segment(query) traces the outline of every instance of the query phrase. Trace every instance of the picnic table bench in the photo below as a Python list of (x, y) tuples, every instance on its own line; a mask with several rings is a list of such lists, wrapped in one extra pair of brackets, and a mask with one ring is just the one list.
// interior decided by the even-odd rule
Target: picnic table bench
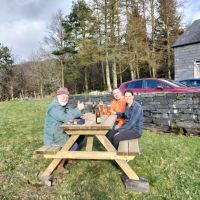
[[(58, 146), (44, 146), (35, 151), (38, 153), (43, 154), (45, 158), (53, 159), (53, 160), (43, 173), (42, 176), (45, 180), (45, 184), (51, 185), (51, 173), (55, 170), (57, 166), (61, 161), (63, 159), (83, 159), (106, 160), (115, 160), (126, 175), (124, 181), (127, 189), (129, 190), (134, 187), (132, 182), (130, 186), (130, 181), (134, 181), (137, 183), (141, 182), (140, 178), (136, 174), (129, 165), (127, 161), (134, 159), (139, 152), (138, 140), (122, 141), (120, 142), (118, 152), (114, 147), (107, 138), (106, 134), (112, 127), (116, 119), (116, 115), (105, 115), (101, 116), (101, 124), (96, 124), (95, 115), (90, 114), (88, 118), (85, 123), (86, 124), (80, 125), (75, 125), (66, 123), (60, 126), (70, 135), (68, 140), (61, 150)], [(80, 135), (85, 135), (87, 140), (86, 142), (86, 146), (85, 150), (79, 151), (68, 151), (71, 147), (76, 141)], [(93, 146), (94, 136), (98, 139), (102, 145), (107, 151), (94, 151)], [(147, 192), (148, 189), (146, 184), (144, 189), (144, 186), (140, 187), (137, 191), (142, 191)], [(132, 144), (136, 145), (132, 148)], [(128, 179), (128, 184), (126, 183)]]

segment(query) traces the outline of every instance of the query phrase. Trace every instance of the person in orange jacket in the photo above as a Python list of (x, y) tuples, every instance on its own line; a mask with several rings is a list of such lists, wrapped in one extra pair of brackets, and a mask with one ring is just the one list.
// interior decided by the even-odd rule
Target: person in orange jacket
[[(116, 114), (118, 112), (122, 113), (125, 112), (126, 101), (125, 100), (124, 96), (123, 96), (121, 91), (117, 88), (115, 88), (114, 90), (113, 88), (112, 94), (114, 98), (114, 99), (111, 104), (111, 112), (112, 114)], [(117, 132), (114, 130), (117, 130), (124, 124), (125, 120), (123, 118), (119, 117), (117, 117), (116, 121), (112, 129), (110, 130), (109, 131), (106, 136), (107, 136), (107, 137), (111, 142), (113, 137), (115, 132)]]

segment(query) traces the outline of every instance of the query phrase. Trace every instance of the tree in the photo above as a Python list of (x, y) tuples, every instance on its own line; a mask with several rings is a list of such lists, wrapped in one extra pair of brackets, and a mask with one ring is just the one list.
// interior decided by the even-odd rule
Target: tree
[(141, 2), (129, 0), (127, 0), (126, 3), (126, 14), (127, 20), (126, 35), (126, 39), (128, 54), (128, 64), (130, 69), (131, 75), (131, 79), (140, 78), (140, 63), (146, 59), (146, 54), (147, 48), (146, 50), (147, 45), (145, 44), (146, 38), (145, 18), (142, 15), (141, 8)]
[(58, 59), (61, 66), (61, 86), (64, 86), (64, 60), (66, 59), (67, 53), (67, 49), (66, 44), (64, 39), (65, 31), (64, 27), (63, 26), (64, 18), (63, 14), (61, 10), (58, 10), (56, 14), (52, 17), (52, 21), (51, 24), (48, 28), (48, 37), (47, 35), (44, 39), (45, 44), (46, 44), (49, 46), (51, 53), (52, 54)]
[(157, 24), (155, 32), (156, 49), (157, 51), (162, 53), (162, 58), (160, 61), (161, 66), (163, 66), (163, 70), (167, 68), (167, 72), (164, 72), (165, 76), (170, 79), (172, 78), (172, 68), (173, 52), (171, 47), (172, 43), (179, 34), (180, 30), (180, 20), (181, 18), (177, 11), (178, 7), (178, 5), (177, 0), (158, 0), (158, 10), (159, 16), (157, 20), (156, 21)]
[(0, 68), (7, 68), (11, 66), (13, 66), (11, 65), (15, 62), (14, 61), (13, 59), (10, 51), (9, 48), (0, 43)]
[(14, 61), (13, 59), (10, 51), (9, 48), (0, 43), (0, 90), (2, 95), (0, 97), (2, 100), (7, 99), (12, 99), (13, 97), (13, 70), (12, 68)]
[(66, 34), (66, 37), (68, 40), (69, 36), (68, 34), (71, 27), (71, 41), (74, 45), (76, 50), (77, 50), (76, 59), (76, 64), (83, 67), (84, 71), (84, 83), (85, 89), (87, 92), (89, 88), (88, 83), (88, 74), (87, 70), (88, 66), (89, 66), (94, 63), (94, 54), (97, 50), (95, 42), (95, 38), (93, 37), (96, 29), (95, 28), (94, 23), (93, 23), (95, 19), (92, 15), (92, 10), (89, 8), (84, 0), (78, 0), (77, 3), (73, 4), (71, 13), (67, 17), (67, 19), (64, 25)]

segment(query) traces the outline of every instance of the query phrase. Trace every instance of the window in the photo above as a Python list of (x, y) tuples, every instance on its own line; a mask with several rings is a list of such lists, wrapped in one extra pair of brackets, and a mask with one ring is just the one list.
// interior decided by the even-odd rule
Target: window
[(180, 81), (181, 83), (189, 87), (191, 83), (189, 82), (191, 81), (183, 80), (185, 81)]
[(127, 89), (140, 88), (142, 88), (142, 82), (144, 81), (140, 80), (138, 81), (134, 81), (126, 84), (125, 87)]
[(152, 89), (157, 87), (158, 86), (162, 86), (164, 88), (172, 88), (170, 86), (162, 82), (161, 82), (154, 80), (149, 80), (145, 81), (145, 88), (152, 88)]
[(200, 59), (196, 59), (195, 61), (194, 59), (194, 65), (199, 65), (200, 67)]
[(200, 80), (191, 80), (191, 84), (189, 85), (194, 86), (199, 86), (200, 84)]

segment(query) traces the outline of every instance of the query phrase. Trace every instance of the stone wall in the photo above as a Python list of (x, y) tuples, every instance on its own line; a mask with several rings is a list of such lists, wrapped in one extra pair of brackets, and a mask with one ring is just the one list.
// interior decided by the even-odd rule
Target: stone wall
[[(144, 94), (136, 95), (136, 100), (143, 106), (144, 114), (144, 122), (145, 128), (156, 131), (167, 132), (174, 132), (189, 135), (200, 135), (200, 93), (148, 93)], [(70, 96), (70, 103), (75, 106), (78, 100), (82, 102), (85, 102), (86, 106), (86, 110), (90, 110), (90, 106), (92, 105), (92, 102), (98, 102), (101, 100), (106, 104), (110, 104), (113, 99), (111, 95), (100, 95), (96, 96), (92, 95), (82, 95), (78, 96)]]

